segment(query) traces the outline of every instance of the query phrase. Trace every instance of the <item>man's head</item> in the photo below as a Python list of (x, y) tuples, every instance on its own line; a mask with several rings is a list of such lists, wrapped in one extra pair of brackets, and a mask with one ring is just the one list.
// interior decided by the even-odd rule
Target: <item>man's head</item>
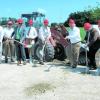
[(98, 20), (97, 23), (100, 28), (100, 20)]
[(84, 24), (84, 29), (85, 31), (89, 31), (91, 28), (91, 24), (87, 22), (85, 23)]
[(10, 28), (12, 27), (13, 23), (12, 21), (8, 21), (7, 23), (7, 27)]
[(33, 24), (33, 20), (31, 18), (28, 22), (29, 26), (32, 26)]
[(73, 19), (69, 19), (69, 25), (72, 29), (75, 25), (75, 21)]
[(48, 26), (49, 22), (46, 18), (43, 22), (44, 26)]
[(23, 23), (23, 18), (22, 20), (21, 18), (17, 20), (18, 25), (21, 26)]

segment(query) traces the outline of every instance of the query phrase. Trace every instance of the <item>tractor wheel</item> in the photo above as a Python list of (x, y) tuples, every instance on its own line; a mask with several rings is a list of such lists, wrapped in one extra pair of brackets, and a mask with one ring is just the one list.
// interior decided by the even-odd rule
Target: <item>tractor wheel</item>
[[(81, 47), (80, 49), (80, 53), (78, 63), (80, 65), (86, 65), (86, 56), (85, 49)], [(89, 63), (89, 58), (88, 61)]]
[(86, 65), (86, 59), (85, 55), (80, 55), (79, 58), (78, 64), (81, 65)]
[(37, 60), (39, 60), (39, 54), (40, 46), (38, 42), (35, 44), (34, 53), (34, 58)]
[[(54, 58), (54, 47), (51, 45), (53, 44), (47, 43), (44, 49), (44, 60), (48, 62), (53, 60)], [(37, 43), (35, 46), (34, 55), (35, 59), (39, 60), (39, 52), (41, 48), (39, 44)]]
[(48, 62), (53, 60), (54, 58), (54, 53), (55, 53), (53, 45), (51, 43), (47, 43), (45, 47), (44, 53), (45, 51), (44, 60), (47, 61), (48, 61)]
[(61, 61), (65, 60), (66, 56), (65, 50), (63, 46), (61, 44), (57, 43), (57, 46), (55, 48), (55, 59), (61, 60)]

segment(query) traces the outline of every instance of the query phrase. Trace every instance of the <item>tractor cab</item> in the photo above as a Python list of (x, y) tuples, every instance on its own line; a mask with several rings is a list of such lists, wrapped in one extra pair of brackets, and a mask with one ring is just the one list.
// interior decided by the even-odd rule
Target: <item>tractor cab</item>
[(45, 18), (45, 14), (43, 14), (38, 12), (34, 12), (31, 14), (22, 14), (21, 17), (22, 17), (24, 21), (26, 26), (28, 26), (28, 23), (27, 22), (31, 19), (32, 19), (34, 23), (33, 26), (37, 29), (39, 29), (43, 24), (42, 23)]

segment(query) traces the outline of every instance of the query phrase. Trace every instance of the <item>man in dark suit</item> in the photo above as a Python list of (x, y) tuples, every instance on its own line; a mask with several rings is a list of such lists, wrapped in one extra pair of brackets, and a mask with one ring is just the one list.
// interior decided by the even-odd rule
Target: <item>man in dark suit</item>
[(85, 23), (84, 26), (84, 28), (86, 32), (85, 40), (87, 41), (87, 46), (89, 47), (88, 56), (88, 57), (90, 61), (88, 64), (90, 69), (96, 69), (97, 68), (96, 65), (95, 59), (95, 55), (97, 51), (100, 47), (100, 38), (98, 30), (92, 27), (93, 26), (89, 23)]
[(23, 62), (23, 65), (26, 65), (26, 58), (24, 46), (21, 44), (19, 43), (23, 43), (25, 39), (26, 35), (25, 31), (25, 27), (23, 25), (23, 20), (22, 19), (18, 19), (17, 22), (17, 27), (16, 25), (13, 35), (12, 33), (12, 37), (14, 35), (16, 41), (15, 42), (15, 46), (16, 50), (17, 62), (18, 60), (17, 64), (18, 66), (21, 62), (21, 58)]

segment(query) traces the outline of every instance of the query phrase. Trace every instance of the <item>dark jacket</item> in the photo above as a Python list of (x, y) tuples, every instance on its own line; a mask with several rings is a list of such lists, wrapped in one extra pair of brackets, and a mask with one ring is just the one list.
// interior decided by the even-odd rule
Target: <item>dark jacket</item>
[[(21, 26), (20, 31), (20, 42), (23, 42), (26, 37), (25, 27), (23, 26)], [(19, 26), (15, 27), (14, 31), (11, 36), (12, 38), (14, 35), (14, 39), (16, 39), (17, 31), (18, 27)]]
[[(85, 39), (87, 42), (89, 47), (97, 41), (99, 40), (99, 32), (94, 28), (93, 28), (87, 32), (85, 38)], [(88, 41), (88, 36), (89, 36), (89, 40)], [(89, 35), (89, 34), (90, 34), (91, 35)]]

